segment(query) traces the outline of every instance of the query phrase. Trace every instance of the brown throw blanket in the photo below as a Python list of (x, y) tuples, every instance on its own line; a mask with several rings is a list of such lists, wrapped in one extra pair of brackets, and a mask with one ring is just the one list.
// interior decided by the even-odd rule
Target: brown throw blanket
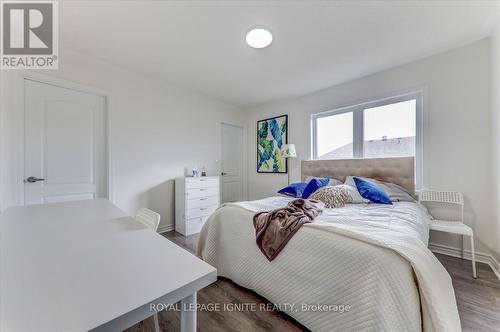
[(261, 212), (256, 214), (253, 219), (253, 223), (256, 230), (256, 241), (257, 245), (268, 260), (272, 261), (281, 251), (292, 237), (300, 228), (305, 223), (312, 222), (322, 211), (323, 203), (313, 200), (307, 200), (300, 198), (291, 202), (285, 207), (268, 212)]

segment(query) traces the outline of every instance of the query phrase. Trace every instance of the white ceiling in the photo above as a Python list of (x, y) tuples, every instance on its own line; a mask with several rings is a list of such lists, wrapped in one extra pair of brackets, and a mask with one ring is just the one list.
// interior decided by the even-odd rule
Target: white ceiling
[[(238, 106), (247, 107), (276, 100), (294, 97), (318, 90), (481, 39), (489, 34), (498, 13), (498, 1), (465, 1), (294, 1), (111, 1), (69, 1), (61, 3), (61, 30), (63, 46), (142, 72)], [(249, 28), (256, 25), (268, 26), (272, 30), (274, 39), (270, 47), (260, 50), (249, 47), (245, 42), (245, 35)]]

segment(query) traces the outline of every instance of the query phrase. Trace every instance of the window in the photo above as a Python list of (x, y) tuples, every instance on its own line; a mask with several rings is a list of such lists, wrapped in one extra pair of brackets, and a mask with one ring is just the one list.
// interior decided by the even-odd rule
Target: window
[(422, 109), (422, 93), (414, 93), (405, 95), (383, 99), (312, 115), (312, 159), (380, 158), (416, 156), (416, 183), (418, 187), (421, 182), (421, 157), (422, 137), (421, 133)]
[(320, 159), (330, 159), (353, 158), (353, 113), (350, 112), (318, 118), (316, 123), (317, 149), (317, 154)]
[(416, 122), (416, 99), (365, 109), (363, 113), (363, 157), (368, 158), (395, 157), (415, 156)]

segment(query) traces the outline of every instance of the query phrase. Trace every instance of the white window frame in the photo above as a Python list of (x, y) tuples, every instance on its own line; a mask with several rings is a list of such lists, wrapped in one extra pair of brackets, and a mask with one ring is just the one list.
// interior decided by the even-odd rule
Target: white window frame
[(363, 158), (364, 140), (364, 109), (373, 108), (416, 99), (416, 126), (415, 149), (415, 161), (416, 183), (416, 188), (421, 189), (423, 181), (422, 177), (423, 161), (423, 91), (414, 91), (412, 92), (394, 96), (382, 98), (349, 106), (341, 107), (328, 111), (317, 113), (311, 115), (311, 159), (317, 159), (317, 119), (334, 115), (345, 113), (353, 113), (353, 158)]

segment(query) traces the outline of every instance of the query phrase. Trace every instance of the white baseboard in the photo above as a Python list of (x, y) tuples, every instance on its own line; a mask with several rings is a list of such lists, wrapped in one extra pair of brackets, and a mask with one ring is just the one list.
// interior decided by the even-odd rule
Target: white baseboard
[(162, 233), (168, 232), (169, 231), (173, 231), (175, 229), (175, 225), (171, 224), (172, 225), (167, 225), (159, 227), (157, 231), (157, 232), (161, 234)]
[[(491, 254), (482, 252), (477, 252), (476, 250), (475, 256), (476, 262), (484, 263), (489, 265), (499, 280), (500, 280), (500, 264)], [(433, 252), (454, 257), (461, 258), (461, 249), (459, 248), (443, 245), (441, 244), (429, 243), (429, 249)], [(471, 260), (472, 255), (470, 250), (466, 249), (464, 251), (464, 259)]]

